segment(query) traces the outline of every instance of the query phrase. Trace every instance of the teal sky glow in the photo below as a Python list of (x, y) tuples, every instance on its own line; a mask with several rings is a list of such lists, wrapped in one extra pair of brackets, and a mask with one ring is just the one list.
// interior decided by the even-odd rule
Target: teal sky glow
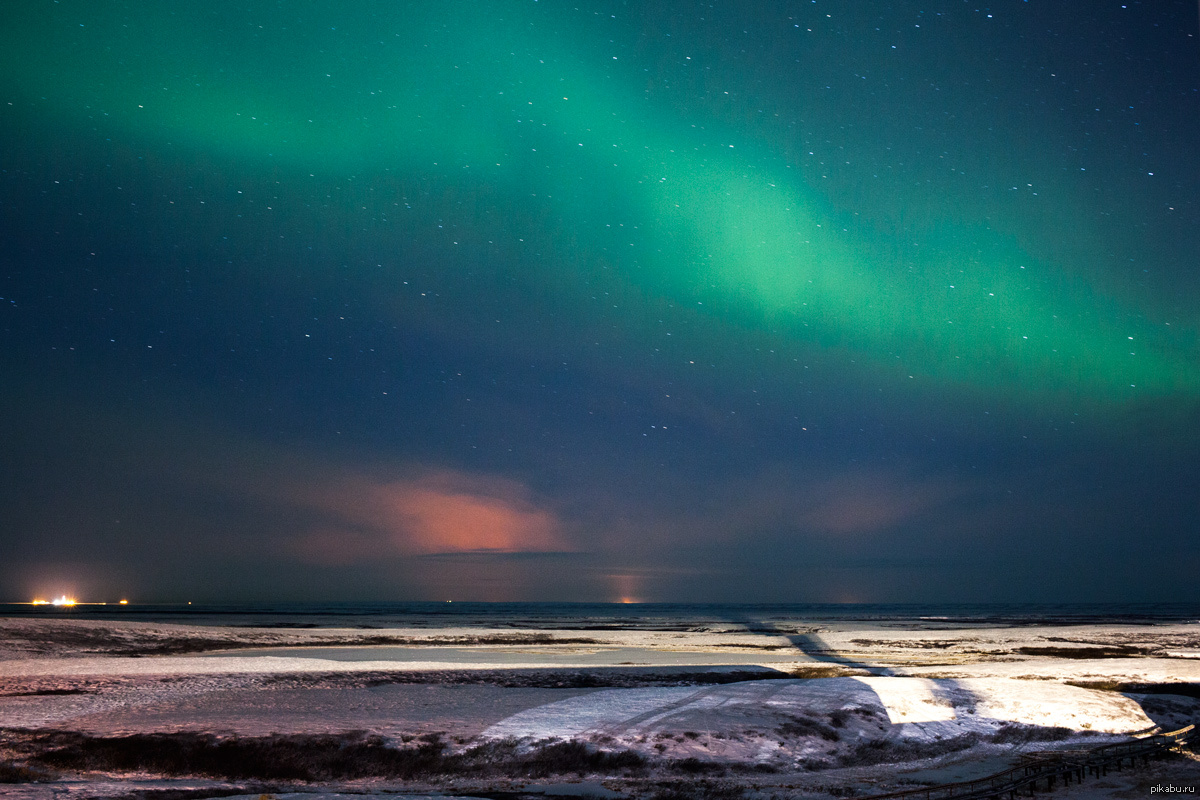
[[(633, 2), (278, 2), (138, 4), (40, 0), (20, 3), (0, 34), (5, 319), (10, 414), (42, 418), (10, 446), (32, 454), (42, 430), (66, 464), (81, 446), (44, 409), (87, 407), (153, 451), (145, 425), (198, 426), (229, 446), (187, 467), (183, 483), (264, 449), (297, 468), (275, 480), (268, 469), (206, 491), (238, 497), (226, 522), (194, 509), (195, 530), (254, 528), (258, 513), (291, 521), (262, 541), (310, 567), (337, 553), (322, 530), (341, 531), (353, 554), (397, 541), (397, 571), (438, 554), (438, 542), (508, 542), (477, 550), (559, 552), (594, 561), (590, 598), (637, 574), (647, 597), (691, 596), (738, 558), (786, 550), (783, 571), (838, 564), (897, 597), (916, 595), (945, 535), (1013, 560), (1029, 531), (1053, 528), (1057, 548), (1109, 518), (1108, 552), (1148, 504), (1161, 509), (1156, 531), (1172, 543), (1186, 536), (1191, 483), (1200, 395), (1200, 198), (1192, 115), (1200, 99), (1192, 9), (1106, 8), (1073, 20), (1036, 1), (979, 10), (949, 0), (924, 8), (871, 3), (644, 4)], [(86, 497), (78, 515), (90, 541), (140, 542), (170, 508), (145, 514), (138, 532), (123, 534)], [(495, 519), (505, 533), (456, 538), (430, 508), (441, 502), (461, 520)], [(539, 580), (511, 565), (495, 568), (496, 597), (538, 596)], [(117, 509), (148, 474), (124, 462), (122, 486), (95, 490)], [(13, 524), (51, 529), (68, 525), (45, 505), (27, 503)], [(648, 567), (691, 536), (696, 550), (667, 576)], [(31, 546), (22, 561), (54, 574), (54, 549)], [(830, 543), (829, 530), (878, 537), (878, 547)], [(717, 497), (727, 506), (697, 521), (689, 499)], [(400, 516), (431, 521), (417, 533), (387, 520)], [(352, 514), (341, 491), (372, 499)], [(1072, 508), (1060, 529), (1047, 508)], [(305, 480), (324, 486), (306, 501)]]

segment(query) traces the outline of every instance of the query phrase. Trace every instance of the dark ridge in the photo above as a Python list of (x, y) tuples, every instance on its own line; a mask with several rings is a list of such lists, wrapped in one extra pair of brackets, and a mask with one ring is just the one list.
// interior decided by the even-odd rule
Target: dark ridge
[(846, 767), (861, 766), (871, 766), (883, 763), (900, 763), (934, 757), (967, 749), (979, 743), (982, 739), (976, 734), (968, 734), (964, 736), (933, 742), (904, 741), (887, 739), (869, 740), (858, 745), (838, 758), (838, 766)]
[(726, 642), (714, 645), (714, 647), (727, 648), (733, 648), (768, 651), (776, 651), (786, 649), (795, 649), (790, 645), (774, 644), (774, 645), (747, 643)]
[(1068, 685), (1084, 688), (1122, 693), (1139, 694), (1162, 694), (1183, 696), (1200, 699), (1200, 683), (1190, 682), (1138, 683), (1108, 681), (1067, 681)]
[(46, 770), (24, 764), (20, 764), (8, 761), (0, 761), (0, 784), (9, 784), (39, 782), (53, 780), (56, 776)]
[(989, 736), (992, 742), (1000, 744), (1020, 744), (1029, 742), (1060, 741), (1075, 735), (1071, 729), (1063, 727), (1044, 727), (1023, 725), (1015, 723), (1007, 723)]
[[(825, 723), (807, 716), (792, 716), (789, 720), (781, 724), (777, 729), (778, 733), (784, 736), (819, 736), (826, 741), (837, 742), (841, 737), (839, 732), (835, 729), (835, 725)], [(841, 724), (844, 725), (844, 717)]]
[(704, 780), (700, 781), (682, 781), (658, 782), (656, 792), (650, 796), (650, 800), (698, 800), (702, 798), (706, 800), (741, 800), (745, 795), (745, 789), (734, 784), (722, 781)]
[(358, 733), (339, 735), (274, 735), (263, 737), (222, 737), (198, 733), (144, 734), (116, 737), (94, 737), (75, 732), (58, 731), (31, 733), (29, 742), (38, 752), (29, 758), (30, 765), (75, 771), (142, 772), (167, 776), (200, 776), (219, 779), (322, 782), (380, 777), (407, 780), (446, 775), (487, 777), (500, 774), (536, 778), (562, 774), (615, 773), (644, 769), (647, 759), (632, 751), (603, 751), (575, 741), (556, 742), (523, 750), (514, 739), (485, 743), (459, 753), (450, 752), (439, 735), (425, 735), (404, 746), (396, 746), (381, 737)]
[(1188, 683), (1131, 683), (1123, 684), (1119, 691), (1129, 693), (1152, 694), (1168, 694), (1177, 695), (1200, 699), (1200, 683), (1192, 682)]
[(258, 794), (265, 794), (270, 795), (276, 792), (289, 790), (269, 785), (267, 786), (249, 786), (218, 788), (175, 789), (151, 789), (137, 790), (116, 796), (106, 797), (105, 800), (212, 800), (219, 798)]
[(863, 668), (850, 667), (834, 664), (819, 664), (810, 666), (800, 666), (793, 669), (788, 673), (787, 677), (802, 679), (814, 679), (871, 675), (871, 671)]
[(1016, 652), (1023, 655), (1056, 657), (1066, 659), (1126, 658), (1143, 656), (1150, 652), (1142, 648), (1119, 646), (1076, 647), (1022, 647), (1016, 648)]
[[(26, 636), (10, 634), (10, 639), (31, 642), (35, 651), (42, 652), (53, 646), (71, 647), (90, 653), (130, 656), (174, 655), (240, 649), (257, 649), (390, 646), (430, 647), (486, 645), (586, 645), (603, 644), (598, 640), (587, 637), (560, 638), (548, 633), (501, 633), (472, 636), (439, 636), (415, 637), (380, 634), (332, 638), (324, 637), (283, 641), (273, 638), (258, 640), (249, 635), (234, 639), (187, 635), (127, 639), (108, 629), (76, 629), (63, 627), (48, 633), (38, 631)], [(297, 623), (273, 623), (272, 628), (307, 628), (315, 626)]]
[(720, 763), (699, 759), (695, 757), (689, 757), (682, 759), (675, 759), (668, 762), (669, 767), (673, 770), (689, 774), (714, 773), (723, 774), (727, 769), (726, 765)]
[(396, 684), (491, 685), (509, 688), (619, 688), (720, 685), (753, 680), (792, 679), (800, 676), (767, 668), (729, 671), (692, 671), (672, 673), (657, 672), (655, 668), (617, 667), (587, 671), (554, 669), (399, 671), (356, 673), (302, 673), (278, 675), (267, 680), (268, 684), (301, 687), (372, 687)]
[(775, 765), (761, 762), (750, 764), (740, 762), (736, 762), (729, 765), (732, 772), (744, 774), (750, 773), (771, 774), (775, 774), (781, 771), (779, 767)]

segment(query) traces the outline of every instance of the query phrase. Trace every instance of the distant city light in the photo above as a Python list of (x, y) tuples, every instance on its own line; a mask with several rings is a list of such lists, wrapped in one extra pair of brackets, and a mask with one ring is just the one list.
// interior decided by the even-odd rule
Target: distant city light
[(76, 598), (64, 595), (48, 600), (40, 598), (36, 598), (31, 601), (29, 605), (38, 606), (72, 607), (80, 604)]

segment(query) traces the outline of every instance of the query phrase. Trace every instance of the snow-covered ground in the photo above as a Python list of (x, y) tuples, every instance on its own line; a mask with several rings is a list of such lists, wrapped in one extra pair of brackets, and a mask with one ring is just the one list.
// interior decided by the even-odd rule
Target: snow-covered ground
[(1154, 725), (1137, 702), (1120, 694), (1085, 689), (1056, 683), (1035, 683), (1005, 679), (939, 680), (903, 677), (854, 677), (805, 680), (764, 680), (703, 687), (608, 689), (539, 706), (508, 717), (484, 730), (485, 737), (549, 737), (612, 736), (624, 742), (666, 731), (703, 730), (711, 733), (749, 728), (768, 729), (786, 723), (789, 718), (818, 715), (828, 717), (839, 711), (857, 712), (887, 720), (889, 735), (905, 738), (939, 739), (971, 733), (991, 733), (1008, 723), (1122, 734)]
[[(609, 775), (604, 791), (637, 792), (638, 781), (722, 774), (721, 781), (764, 793), (789, 787), (815, 792), (876, 791), (991, 768), (1025, 749), (1092, 743), (1158, 725), (1173, 728), (1200, 718), (1200, 700), (1162, 693), (1162, 684), (1200, 684), (1200, 625), (981, 628), (850, 624), (800, 630), (605, 631), (385, 630), (288, 630), (22, 619), (0, 621), (0, 729), (61, 730), (106, 737), (138, 733), (213, 733), (228, 737), (335, 734), (361, 730), (401, 744), (421, 735), (440, 734), (453, 752), (493, 742), (527, 748), (551, 740), (575, 740), (609, 752), (634, 751), (647, 759), (651, 770), (638, 779)], [(39, 798), (34, 784), (15, 784), (5, 796)], [(76, 785), (99, 786), (96, 780), (55, 783), (66, 797)], [(1136, 778), (1111, 778), (1114, 793)], [(0, 757), (17, 763), (26, 755), (13, 751)]]

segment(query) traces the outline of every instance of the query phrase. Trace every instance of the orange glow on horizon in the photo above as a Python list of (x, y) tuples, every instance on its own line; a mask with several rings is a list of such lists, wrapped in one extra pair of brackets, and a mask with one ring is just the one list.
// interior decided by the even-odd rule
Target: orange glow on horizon
[(126, 605), (128, 604), (128, 600), (126, 599), (121, 599), (119, 602), (120, 605)]
[(81, 604), (74, 597), (70, 597), (64, 594), (64, 595), (48, 600), (41, 598), (35, 598), (28, 604), (34, 606), (44, 606), (67, 607), (71, 607)]
[(616, 598), (615, 602), (622, 604), (635, 604), (643, 602), (644, 596), (639, 575), (626, 573), (618, 573), (605, 576), (610, 583), (610, 598)]

